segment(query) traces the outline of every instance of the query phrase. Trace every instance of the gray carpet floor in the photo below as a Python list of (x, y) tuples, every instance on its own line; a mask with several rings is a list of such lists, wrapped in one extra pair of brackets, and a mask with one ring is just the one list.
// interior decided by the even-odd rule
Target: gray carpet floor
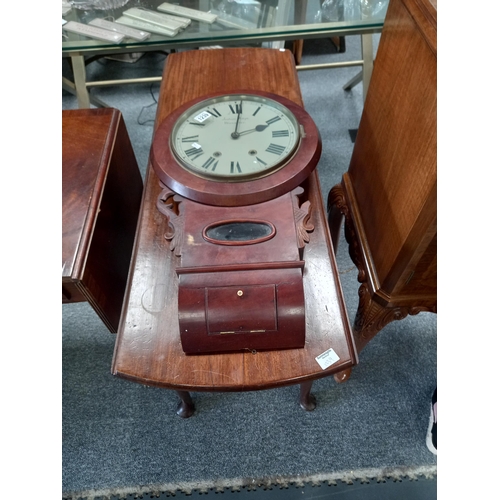
[[(315, 411), (305, 412), (297, 405), (298, 386), (248, 393), (193, 393), (197, 411), (192, 418), (183, 421), (175, 413), (177, 398), (175, 393), (155, 388), (148, 388), (112, 377), (110, 371), (114, 340), (88, 304), (75, 304), (62, 307), (63, 344), (63, 451), (62, 480), (64, 496), (92, 496), (160, 491), (177, 492), (221, 487), (238, 488), (250, 484), (298, 484), (310, 482), (373, 478), (430, 477), (436, 473), (436, 457), (427, 450), (425, 442), (432, 393), (436, 384), (436, 315), (425, 313), (389, 324), (360, 355), (360, 362), (347, 383), (339, 385), (331, 378), (316, 381), (312, 389), (319, 403)], [(324, 198), (348, 167), (353, 145), (352, 138), (359, 123), (363, 106), (361, 85), (346, 93), (341, 86), (357, 73), (356, 67), (342, 69), (298, 72), (305, 106), (315, 121), (323, 138), (323, 153), (318, 167)], [(159, 83), (94, 89), (96, 96), (122, 112), (142, 173), (146, 170)], [(89, 64), (89, 77), (105, 79), (160, 75), (166, 54), (146, 54), (133, 64), (104, 59)], [(303, 64), (359, 58), (359, 37), (346, 37), (347, 54), (335, 54), (329, 41), (306, 41)], [(353, 320), (357, 305), (357, 275), (342, 237), (337, 259), (349, 317)], [(63, 91), (62, 108), (76, 108), (75, 98)], [(63, 74), (70, 76), (69, 66), (63, 60)]]

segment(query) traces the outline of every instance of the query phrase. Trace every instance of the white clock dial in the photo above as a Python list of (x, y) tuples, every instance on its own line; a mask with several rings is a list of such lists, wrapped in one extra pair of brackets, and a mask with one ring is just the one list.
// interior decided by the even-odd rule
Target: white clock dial
[(278, 102), (260, 95), (233, 94), (204, 100), (191, 107), (180, 116), (174, 125), (170, 139), (170, 146), (180, 165), (199, 176), (217, 181), (234, 182), (263, 177), (281, 168), (293, 157), (300, 140), (300, 130), (298, 122), (290, 110)]

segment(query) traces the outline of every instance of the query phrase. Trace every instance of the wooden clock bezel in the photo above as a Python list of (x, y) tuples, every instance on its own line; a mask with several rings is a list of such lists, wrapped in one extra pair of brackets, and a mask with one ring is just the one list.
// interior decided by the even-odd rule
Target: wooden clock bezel
[[(322, 146), (318, 129), (309, 114), (299, 105), (281, 96), (266, 92), (242, 89), (229, 92), (216, 92), (197, 98), (182, 105), (165, 118), (156, 131), (151, 149), (150, 160), (155, 171), (162, 182), (179, 195), (199, 203), (218, 206), (240, 206), (261, 203), (282, 195), (292, 190), (305, 180), (315, 168), (320, 158)], [(179, 117), (198, 102), (217, 97), (232, 95), (256, 95), (274, 100), (286, 107), (293, 113), (302, 129), (300, 141), (292, 158), (281, 168), (260, 178), (235, 182), (216, 181), (207, 179), (190, 172), (180, 165), (173, 154), (170, 144), (170, 135)]]

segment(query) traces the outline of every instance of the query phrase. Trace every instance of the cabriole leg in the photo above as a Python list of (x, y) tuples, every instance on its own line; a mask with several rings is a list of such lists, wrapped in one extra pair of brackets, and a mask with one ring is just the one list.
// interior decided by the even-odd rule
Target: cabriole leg
[(180, 417), (185, 418), (189, 418), (194, 414), (195, 408), (194, 404), (190, 395), (188, 391), (176, 391), (181, 400), (177, 408), (176, 412)]
[(313, 411), (316, 407), (316, 398), (310, 392), (313, 384), (313, 380), (300, 384), (300, 407), (307, 411)]

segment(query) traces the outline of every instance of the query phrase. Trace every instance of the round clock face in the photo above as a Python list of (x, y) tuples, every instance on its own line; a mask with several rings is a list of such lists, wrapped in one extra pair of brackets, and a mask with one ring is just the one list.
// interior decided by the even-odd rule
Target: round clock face
[(263, 96), (234, 94), (221, 96), (201, 101), (188, 109), (179, 117), (171, 133), (170, 145), (181, 166), (202, 177), (221, 182), (239, 182), (268, 175), (285, 165), (295, 152), (300, 138), (300, 129), (297, 120), (290, 110), (275, 100)]
[(265, 92), (241, 90), (229, 93), (218, 92), (183, 104), (164, 119), (155, 131), (150, 157), (152, 165), (161, 182), (178, 194), (199, 203), (220, 206), (240, 206), (261, 203), (280, 196), (290, 191), (306, 180), (318, 163), (321, 153), (321, 141), (315, 124), (303, 107), (283, 97)]

